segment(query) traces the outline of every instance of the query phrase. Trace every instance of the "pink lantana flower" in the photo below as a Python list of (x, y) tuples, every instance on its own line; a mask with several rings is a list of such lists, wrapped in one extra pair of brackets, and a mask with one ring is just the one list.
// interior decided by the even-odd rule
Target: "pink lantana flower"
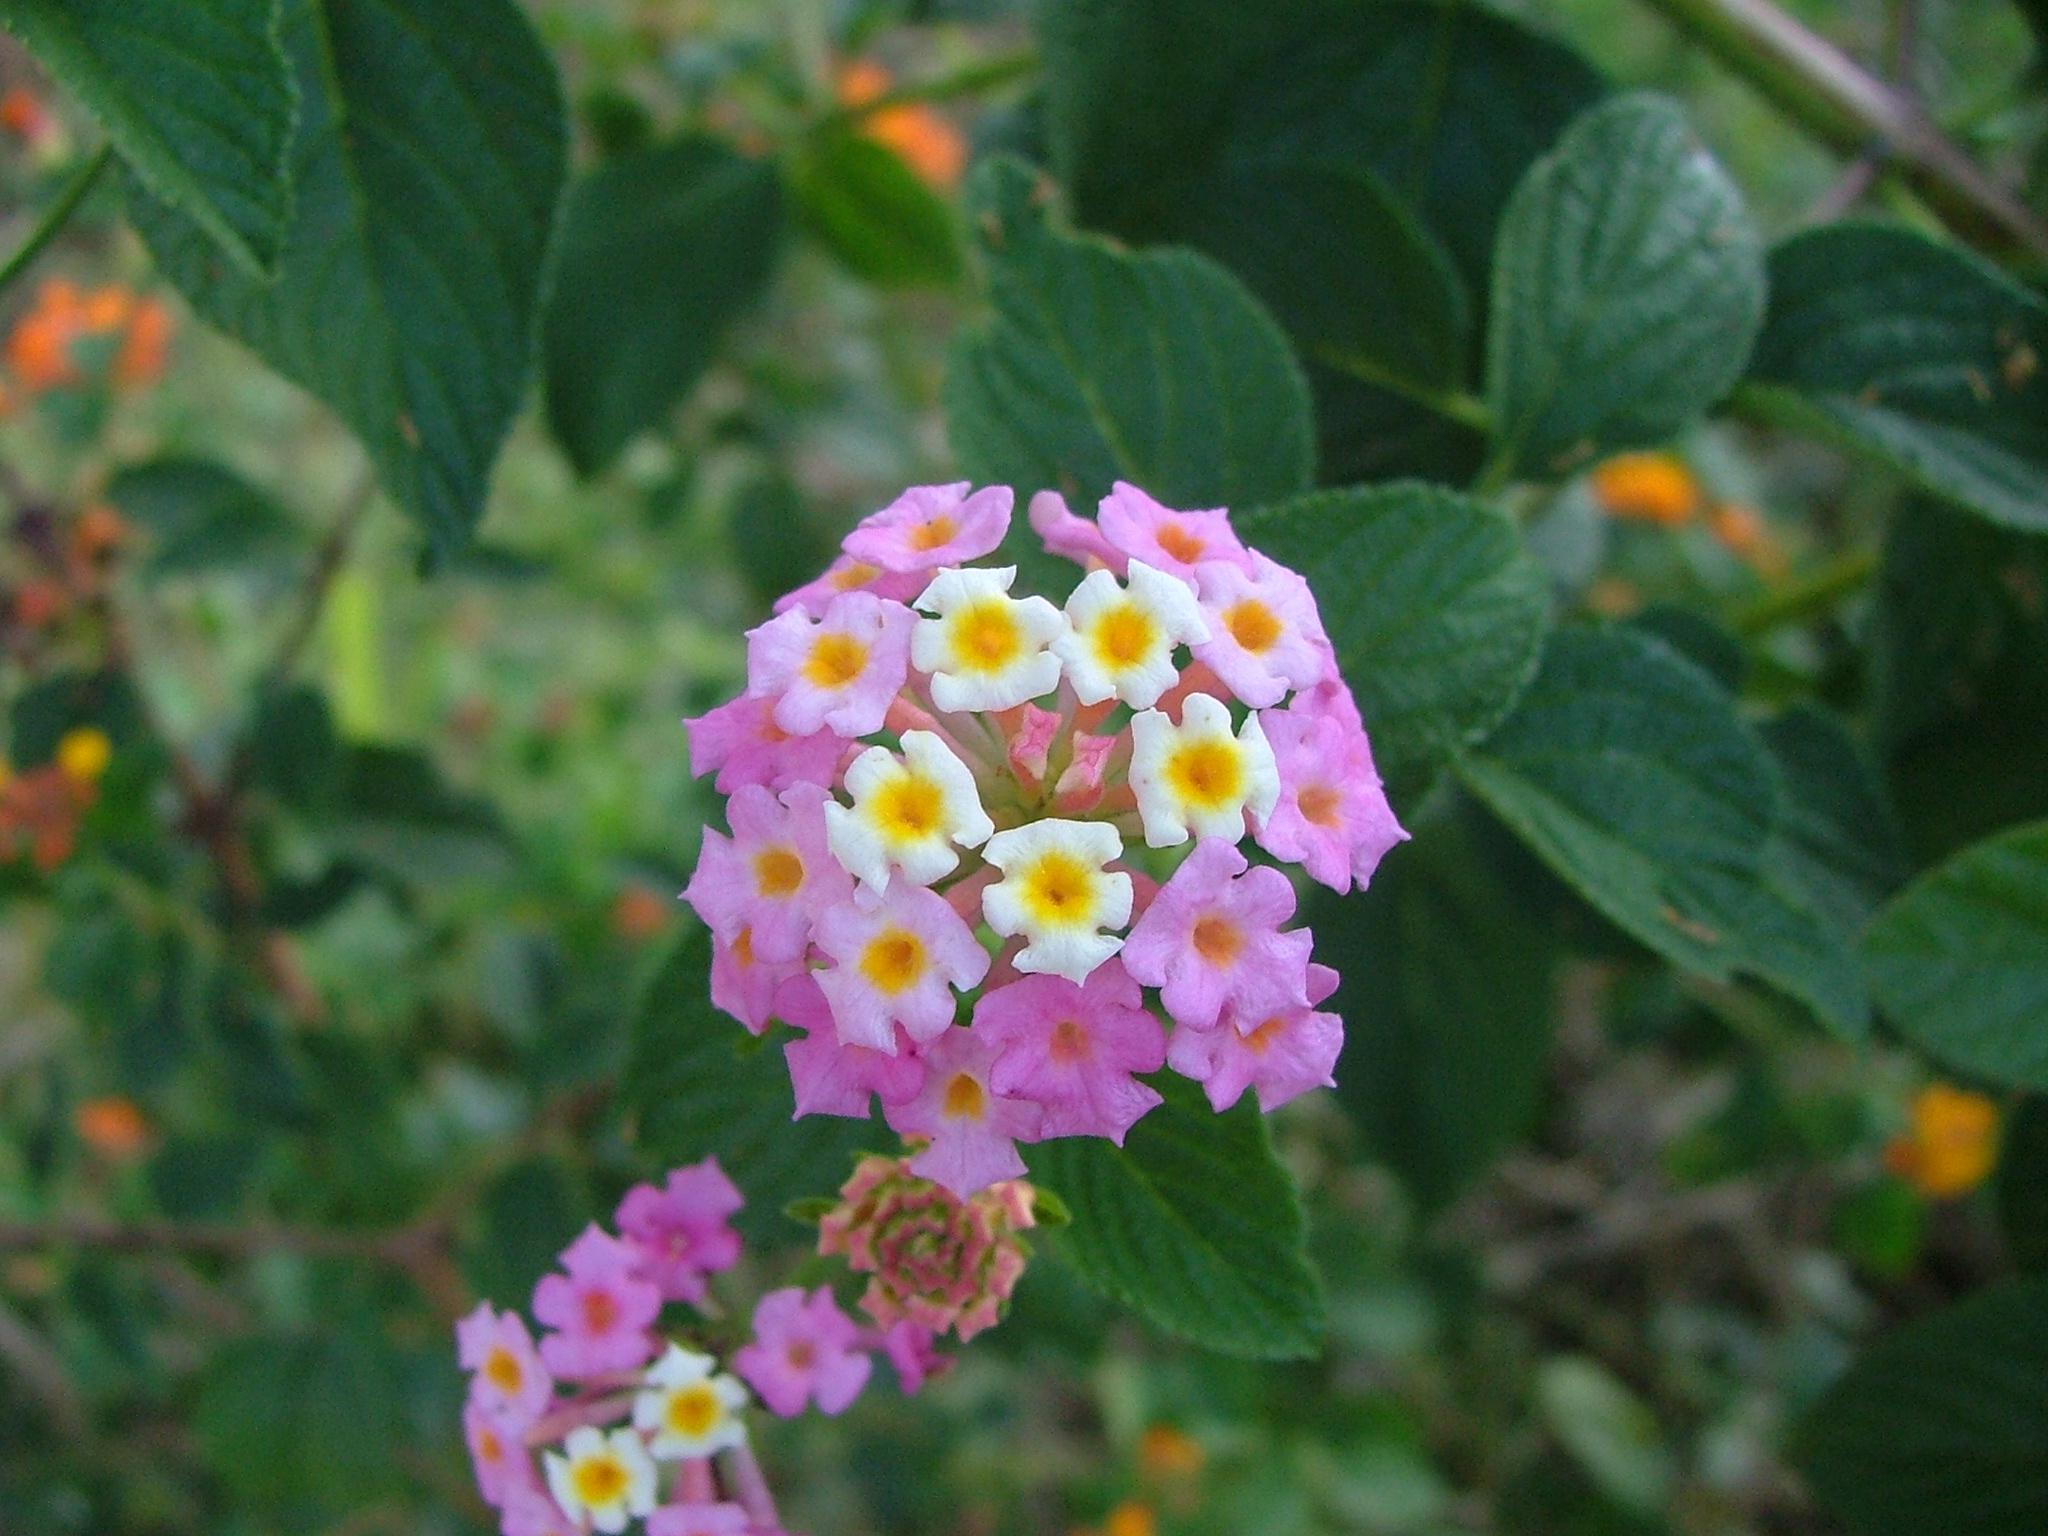
[(910, 636), (916, 617), (906, 605), (856, 591), (834, 599), (816, 621), (799, 610), (789, 610), (748, 632), (748, 680), (750, 693), (775, 697), (771, 719), (782, 729), (798, 736), (826, 729), (849, 739), (882, 729), (890, 705), (908, 677)]
[(773, 721), (774, 699), (743, 695), (704, 714), (684, 721), (688, 736), (692, 775), (717, 774), (713, 784), (720, 793), (728, 794), (753, 783), (778, 790), (800, 783), (828, 783), (836, 773), (846, 742), (827, 730), (793, 736)]
[(1027, 1172), (1015, 1143), (1038, 1139), (1044, 1112), (1038, 1104), (997, 1094), (989, 1080), (994, 1054), (992, 1047), (968, 1029), (949, 1029), (922, 1048), (928, 1074), (918, 1096), (900, 1105), (885, 1106), (886, 1120), (899, 1134), (926, 1138), (928, 1144), (910, 1159), (910, 1170), (966, 1199), (999, 1180), (1018, 1178)]
[(675, 1504), (659, 1507), (645, 1518), (646, 1536), (749, 1536), (754, 1529), (743, 1506), (732, 1502), (720, 1501), (712, 1503)]
[(638, 1250), (641, 1273), (657, 1287), (665, 1300), (696, 1302), (705, 1298), (707, 1276), (732, 1268), (741, 1251), (741, 1240), (728, 1221), (744, 1204), (743, 1197), (713, 1157), (698, 1164), (672, 1170), (660, 1188), (645, 1183), (628, 1190), (618, 1208), (615, 1221), (622, 1236)]
[(1207, 640), (1192, 647), (1195, 659), (1208, 665), (1244, 704), (1261, 709), (1278, 703), (1289, 691), (1312, 688), (1331, 671), (1330, 648), (1309, 585), (1300, 575), (1255, 551), (1242, 562), (1204, 561), (1194, 575), (1210, 634)]
[(550, 1403), (555, 1386), (533, 1343), (523, 1319), (513, 1312), (495, 1312), (486, 1302), (459, 1321), (456, 1331), (459, 1362), (472, 1374), (469, 1398), (509, 1431), (520, 1433), (537, 1419)]
[(1097, 521), (1102, 535), (1124, 555), (1190, 581), (1202, 562), (1247, 563), (1248, 552), (1230, 525), (1228, 513), (1222, 509), (1189, 511), (1170, 509), (1136, 487), (1119, 480), (1099, 503)]
[(753, 954), (768, 962), (803, 958), (817, 914), (851, 897), (852, 881), (826, 846), (825, 806), (831, 796), (820, 784), (797, 784), (776, 794), (757, 786), (741, 787), (727, 802), (731, 837), (706, 829), (697, 868), (684, 895), (712, 932), (728, 942), (743, 927), (750, 929)]
[(535, 1287), (532, 1314), (553, 1331), (540, 1340), (540, 1358), (557, 1377), (578, 1380), (638, 1368), (655, 1354), (655, 1342), (649, 1331), (662, 1306), (660, 1289), (641, 1274), (640, 1252), (632, 1245), (611, 1236), (592, 1223), (561, 1256), (564, 1273), (545, 1275)]
[(976, 559), (997, 549), (1009, 529), (1014, 494), (1007, 486), (990, 486), (971, 493), (968, 481), (951, 484), (912, 487), (886, 507), (864, 519), (842, 543), (847, 556), (891, 572), (923, 572)]
[(1128, 936), (1121, 956), (1132, 978), (1157, 988), (1175, 1022), (1198, 1030), (1213, 1027), (1227, 1005), (1244, 1017), (1264, 1017), (1307, 1005), (1307, 968), (1313, 940), (1308, 930), (1280, 931), (1297, 907), (1293, 887), (1284, 874), (1267, 866), (1254, 869), (1231, 842), (1205, 837), (1162, 888)]
[(507, 1488), (501, 1516), (501, 1536), (587, 1536), (586, 1527), (570, 1518), (536, 1480), (516, 1483)]
[(1343, 1045), (1343, 1024), (1338, 1015), (1315, 1009), (1334, 992), (1339, 979), (1335, 970), (1313, 963), (1308, 968), (1308, 1006), (1278, 1012), (1246, 1026), (1248, 1020), (1229, 1014), (1210, 1030), (1177, 1029), (1172, 1036), (1168, 1060), (1174, 1070), (1202, 1084), (1212, 1107), (1220, 1113), (1235, 1104), (1248, 1086), (1255, 1089), (1261, 1110), (1269, 1111), (1316, 1087), (1334, 1086), (1333, 1070)]
[(1363, 731), (1347, 726), (1342, 709), (1322, 689), (1262, 718), (1280, 777), (1280, 790), (1273, 811), (1255, 833), (1259, 845), (1277, 858), (1300, 863), (1312, 878), (1339, 891), (1365, 887), (1385, 852), (1408, 837), (1388, 802)]
[(883, 1331), (882, 1342), (884, 1352), (897, 1374), (901, 1389), (906, 1396), (918, 1393), (926, 1381), (951, 1369), (954, 1359), (936, 1349), (936, 1336), (932, 1330), (906, 1318)]
[(1126, 572), (1128, 556), (1108, 540), (1094, 521), (1076, 516), (1058, 491), (1044, 490), (1035, 494), (1028, 505), (1027, 520), (1050, 552), (1090, 568), (1101, 566), (1121, 578)]
[(924, 578), (919, 572), (891, 572), (871, 563), (842, 554), (819, 576), (777, 599), (772, 610), (777, 615), (795, 608), (815, 618), (821, 617), (833, 598), (848, 592), (866, 592), (878, 597), (906, 603), (922, 589)]
[(1141, 988), (1114, 958), (1097, 967), (1080, 986), (1060, 976), (1034, 975), (983, 995), (973, 1014), (973, 1033), (995, 1049), (988, 1085), (999, 1095), (1038, 1102), (1045, 1108), (1041, 1136), (1104, 1136), (1121, 1145), (1128, 1128), (1161, 1101), (1160, 1095), (1131, 1075), (1158, 1070), (1166, 1061), (1166, 1039), (1161, 1023), (1144, 1007)]
[(923, 1081), (925, 1068), (909, 1049), (908, 1037), (899, 1035), (896, 1055), (842, 1043), (839, 1038), (829, 1002), (813, 974), (805, 973), (786, 982), (776, 1001), (777, 1016), (804, 1034), (783, 1047), (792, 1080), (795, 1118), (817, 1113), (865, 1120), (870, 1117), (872, 1100), (878, 1093), (885, 1103), (900, 1102), (915, 1095)]
[(895, 881), (871, 908), (851, 901), (824, 914), (817, 929), (817, 946), (836, 963), (818, 975), (843, 1043), (892, 1054), (897, 1050), (895, 1027), (899, 1022), (915, 1041), (930, 1040), (952, 1024), (956, 1007), (954, 989), (969, 990), (986, 976), (990, 959), (966, 923), (941, 895)]
[(774, 999), (782, 983), (806, 970), (804, 960), (768, 961), (754, 951), (751, 928), (743, 925), (728, 944), (714, 939), (709, 991), (714, 1005), (742, 1023), (752, 1034), (760, 1034), (773, 1017)]
[(857, 1348), (860, 1329), (837, 1307), (828, 1289), (821, 1287), (810, 1293), (791, 1287), (766, 1293), (755, 1310), (753, 1339), (733, 1355), (733, 1367), (774, 1414), (792, 1418), (813, 1400), (820, 1411), (831, 1416), (842, 1411), (863, 1391), (872, 1369), (871, 1359)]
[(516, 1484), (533, 1482), (532, 1462), (520, 1437), (524, 1430), (511, 1428), (473, 1395), (463, 1409), (463, 1430), (479, 1494), (492, 1507), (503, 1507)]

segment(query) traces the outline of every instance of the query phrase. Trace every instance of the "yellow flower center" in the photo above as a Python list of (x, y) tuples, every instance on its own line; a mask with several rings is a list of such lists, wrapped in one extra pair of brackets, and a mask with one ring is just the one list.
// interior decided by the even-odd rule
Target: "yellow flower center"
[(1244, 948), (1245, 938), (1241, 929), (1229, 919), (1209, 914), (1198, 920), (1192, 932), (1192, 944), (1201, 958), (1213, 966), (1224, 967), (1234, 962)]
[(1316, 784), (1303, 788), (1298, 797), (1298, 805), (1304, 819), (1317, 826), (1334, 827), (1340, 824), (1341, 797), (1334, 787), (1324, 784)]
[(1285, 1028), (1286, 1020), (1282, 1017), (1276, 1016), (1266, 1020), (1243, 1040), (1244, 1047), (1255, 1056), (1262, 1056), (1270, 1049), (1281, 1030)]
[(1182, 743), (1172, 752), (1165, 766), (1165, 779), (1180, 802), (1205, 810), (1220, 810), (1244, 798), (1244, 769), (1237, 743), (1226, 737), (1205, 737)]
[(519, 1391), (524, 1381), (524, 1373), (518, 1358), (502, 1345), (492, 1349), (485, 1362), (483, 1372), (486, 1379), (500, 1392), (509, 1395)]
[(1185, 564), (1195, 564), (1206, 551), (1206, 541), (1177, 523), (1164, 524), (1159, 531), (1156, 540), (1160, 548), (1178, 562)]
[(715, 1391), (708, 1382), (699, 1382), (675, 1391), (667, 1400), (666, 1421), (670, 1430), (685, 1438), (698, 1439), (710, 1432), (720, 1420), (722, 1406)]
[(1021, 894), (1025, 903), (1040, 925), (1090, 925), (1096, 907), (1097, 873), (1088, 863), (1066, 851), (1055, 849), (1044, 854), (1023, 873)]
[(1233, 605), (1223, 616), (1226, 627), (1241, 648), (1254, 654), (1261, 654), (1273, 647), (1282, 638), (1283, 626), (1278, 616), (1263, 602), (1255, 598), (1247, 598)]
[(751, 924), (742, 927), (736, 935), (730, 948), (731, 955), (737, 964), (743, 968), (751, 968), (755, 962), (755, 958), (751, 939)]
[(940, 547), (951, 541), (958, 532), (958, 525), (952, 517), (943, 514), (934, 517), (914, 528), (908, 538), (912, 548), (921, 552), (926, 552)]
[(759, 895), (779, 899), (791, 896), (802, 884), (806, 871), (801, 859), (787, 847), (777, 846), (761, 850), (754, 857), (754, 874)]
[(962, 1118), (981, 1119), (985, 1109), (985, 1093), (981, 1084), (969, 1074), (963, 1072), (955, 1074), (946, 1086), (942, 1103), (942, 1112), (947, 1118), (958, 1119)]
[(818, 636), (801, 670), (805, 680), (822, 689), (842, 689), (857, 679), (866, 668), (869, 648), (857, 639), (842, 633), (833, 632)]
[(892, 928), (871, 940), (863, 949), (858, 963), (861, 974), (876, 991), (888, 996), (899, 994), (915, 985), (925, 973), (928, 963), (925, 946), (917, 936), (905, 929)]
[(501, 1438), (490, 1426), (484, 1425), (479, 1431), (477, 1443), (478, 1458), (487, 1463), (494, 1464), (500, 1462), (504, 1457), (504, 1447)]
[(948, 632), (956, 668), (964, 672), (998, 673), (1012, 665), (1023, 647), (1023, 639), (1005, 598), (993, 597), (972, 603), (953, 617)]
[(630, 1480), (627, 1470), (617, 1456), (607, 1453), (586, 1458), (576, 1463), (571, 1474), (572, 1484), (579, 1500), (588, 1506), (603, 1507), (616, 1503), (624, 1496)]
[(875, 796), (873, 816), (885, 839), (894, 843), (913, 843), (930, 838), (940, 829), (943, 806), (941, 788), (931, 780), (912, 773), (905, 773), (882, 787)]
[(1091, 644), (1099, 662), (1110, 671), (1124, 671), (1138, 665), (1150, 655), (1159, 638), (1159, 628), (1149, 613), (1132, 601), (1126, 599), (1106, 609), (1092, 627)]
[(618, 1308), (615, 1300), (609, 1292), (602, 1290), (594, 1290), (583, 1294), (582, 1309), (587, 1330), (594, 1334), (601, 1334), (609, 1331), (618, 1320)]
[(865, 588), (881, 575), (879, 567), (863, 562), (855, 562), (829, 575), (828, 586), (840, 593)]

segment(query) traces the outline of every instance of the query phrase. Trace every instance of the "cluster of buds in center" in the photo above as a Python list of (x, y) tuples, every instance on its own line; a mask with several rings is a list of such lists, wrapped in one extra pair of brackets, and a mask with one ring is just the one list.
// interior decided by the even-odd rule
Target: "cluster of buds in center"
[(756, 1033), (778, 1018), (802, 1034), (786, 1047), (798, 1112), (866, 1117), (876, 1096), (891, 1127), (922, 1142), (909, 1166), (963, 1197), (1025, 1172), (1017, 1143), (1070, 1135), (1122, 1138), (1161, 1098), (1140, 1076), (1169, 1066), (1202, 1084), (1219, 1111), (1253, 1088), (1266, 1109), (1332, 1079), (1342, 1024), (1320, 1008), (1338, 978), (1314, 962), (1287, 865), (1340, 891), (1365, 883), (1385, 850), (1405, 836), (1386, 801), (1355, 706), (1304, 578), (1241, 543), (1224, 511), (1176, 511), (1121, 483), (1086, 520), (1050, 492), (1033, 498), (1029, 522), (1048, 550), (1085, 568), (1062, 602), (1017, 591), (1017, 567), (969, 564), (995, 553), (1011, 530), (1011, 491), (962, 485), (916, 487), (854, 529), (830, 570), (780, 600), (775, 617), (749, 633), (746, 693), (690, 723), (692, 763), (726, 794), (729, 835), (709, 830), (686, 897), (714, 935), (713, 1000)]
[[(1004, 1199), (1025, 1213), (1016, 1221), (978, 1210), (964, 1223), (985, 1235), (981, 1246), (954, 1241), (954, 1252), (984, 1254), (965, 1266), (974, 1275), (943, 1288), (924, 1276), (908, 1249), (867, 1249), (853, 1261), (893, 1296), (943, 1292), (955, 1309), (943, 1321), (929, 1309), (900, 1308), (869, 1328), (854, 1322), (826, 1289), (781, 1288), (760, 1296), (745, 1335), (724, 1353), (710, 1278), (738, 1262), (742, 1241), (730, 1224), (742, 1197), (713, 1159), (628, 1191), (609, 1232), (593, 1223), (560, 1255), (559, 1270), (540, 1279), (531, 1302), (539, 1340), (521, 1315), (480, 1304), (456, 1329), (460, 1362), (472, 1374), (463, 1422), (481, 1495), (499, 1512), (502, 1536), (614, 1536), (641, 1520), (647, 1536), (784, 1536), (774, 1500), (749, 1442), (746, 1414), (756, 1401), (778, 1417), (844, 1412), (871, 1382), (874, 1354), (886, 1355), (907, 1393), (949, 1362), (936, 1348), (938, 1335), (951, 1326), (963, 1337), (994, 1319), (1023, 1263), (1008, 1226), (1029, 1225), (1030, 1191), (1022, 1185)], [(659, 1331), (665, 1310), (681, 1303), (695, 1310), (678, 1342)]]

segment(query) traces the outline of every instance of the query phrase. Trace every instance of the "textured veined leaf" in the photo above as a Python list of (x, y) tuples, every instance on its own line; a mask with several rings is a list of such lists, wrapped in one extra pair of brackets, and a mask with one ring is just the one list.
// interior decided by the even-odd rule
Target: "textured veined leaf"
[(1806, 232), (1775, 248), (1770, 259), (1771, 304), (1743, 398), (1761, 411), (1891, 465), (1936, 497), (2008, 527), (2048, 531), (2048, 303), (1982, 259), (1903, 228), (1849, 223)]
[(944, 399), (950, 435), (963, 467), (973, 478), (1027, 488), (1054, 487), (1092, 503), (1118, 479), (1129, 479), (1169, 504), (1187, 507), (1246, 506), (1306, 489), (1312, 471), (1313, 437), (1306, 385), (1281, 332), (1236, 279), (1207, 258), (1183, 251), (1130, 255), (1094, 238), (1062, 235), (1047, 223), (1047, 186), (1019, 161), (997, 160), (980, 166), (969, 184), (969, 212), (981, 242), (992, 314), (958, 339), (949, 357)]
[(687, 138), (609, 160), (577, 182), (567, 202), (557, 275), (544, 320), (544, 370), (549, 422), (580, 472), (591, 473), (609, 463), (635, 434), (658, 424), (701, 378), (725, 332), (765, 288), (782, 244), (784, 225), (781, 185), (772, 162), (746, 157), (716, 138)]
[(1637, 94), (1613, 100), (1586, 113), (1524, 178), (1502, 219), (1494, 262), (1486, 380), (1497, 459), (1536, 474), (1561, 473), (1605, 450), (1664, 438), (1720, 400), (1740, 377), (1762, 320), (1765, 298), (1763, 249), (1739, 193), (1672, 103)]
[(1549, 583), (1508, 517), (1485, 503), (1428, 485), (1406, 483), (1373, 488), (1314, 493), (1242, 514), (1237, 526), (1251, 544), (1306, 575), (1365, 720), (1378, 767), (1399, 807), (1410, 805), (1453, 752), (1478, 740), (1505, 715), (1536, 669), (1548, 623)]
[(1883, 1014), (1906, 1036), (1955, 1069), (2013, 1085), (2048, 1090), (2048, 820), (2021, 826), (1971, 846), (1916, 880), (1879, 912), (1864, 936), (1863, 959)]
[(1061, 1138), (1024, 1149), (1034, 1178), (1056, 1193), (1072, 1215), (1071, 1223), (1050, 1235), (1050, 1246), (1094, 1288), (1135, 1309), (1154, 1325), (1220, 1352), (1264, 1359), (1312, 1356), (1319, 1347), (1324, 1323), (1321, 1287), (1305, 1256), (1303, 1215), (1292, 1181), (1273, 1153), (1262, 1116), (1249, 1096), (1223, 1115), (1213, 1114), (1197, 1087), (1168, 1073), (1151, 1080), (1166, 1101), (1133, 1126), (1122, 1149), (1095, 1138)]
[(172, 207), (138, 194), (130, 213), (159, 264), (199, 313), (327, 404), (363, 442), (389, 495), (419, 521), (435, 554), (445, 557), (463, 545), (482, 512), (492, 465), (528, 384), (549, 242), (567, 161), (562, 107), (552, 64), (513, 0), (285, 0), (282, 38), (296, 75), (302, 111), (292, 153), (295, 199), (275, 277), (265, 282), (223, 262), (203, 227)]
[(283, 248), (292, 200), (289, 153), (298, 111), (295, 83), (279, 38), (279, 0), (0, 0), (0, 20), (23, 39), (49, 69), (101, 122), (126, 164), (150, 191), (181, 210), (236, 262), (256, 273), (273, 271)]

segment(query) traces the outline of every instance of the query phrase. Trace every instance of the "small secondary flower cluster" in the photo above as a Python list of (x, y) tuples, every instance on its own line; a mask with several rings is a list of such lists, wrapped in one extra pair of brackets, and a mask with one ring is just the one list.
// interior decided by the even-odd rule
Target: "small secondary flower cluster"
[[(1025, 1185), (1003, 1192), (1001, 1213), (969, 1208), (890, 1165), (856, 1176), (831, 1221), (840, 1238), (820, 1250), (846, 1253), (871, 1276), (871, 1294), (901, 1299), (894, 1307), (866, 1306), (880, 1326), (863, 1328), (841, 1310), (828, 1289), (779, 1288), (759, 1298), (748, 1339), (731, 1353), (727, 1371), (713, 1352), (663, 1339), (656, 1328), (667, 1304), (688, 1303), (707, 1321), (721, 1315), (709, 1295), (708, 1279), (739, 1261), (742, 1240), (729, 1223), (743, 1199), (713, 1158), (627, 1192), (616, 1213), (616, 1235), (592, 1224), (560, 1255), (559, 1268), (537, 1284), (530, 1309), (542, 1330), (537, 1342), (521, 1315), (482, 1304), (457, 1326), (458, 1358), (472, 1376), (463, 1422), (480, 1493), (500, 1513), (502, 1536), (614, 1536), (642, 1518), (647, 1536), (782, 1536), (779, 1515), (749, 1441), (744, 1412), (755, 1398), (777, 1416), (842, 1412), (866, 1389), (875, 1352), (886, 1353), (906, 1393), (951, 1363), (935, 1346), (949, 1328), (963, 1339), (995, 1320), (1024, 1262), (1011, 1229), (1030, 1224), (1031, 1193)], [(900, 1230), (873, 1197), (886, 1185), (900, 1210), (923, 1210), (923, 1241), (900, 1247), (855, 1236)], [(972, 1257), (941, 1282), (920, 1265), (933, 1246)]]
[(1265, 1109), (1332, 1080), (1342, 1023), (1320, 1007), (1338, 978), (1313, 960), (1288, 874), (1247, 857), (1243, 842), (1339, 891), (1363, 884), (1402, 831), (1386, 801), (1360, 718), (1305, 580), (1239, 541), (1224, 510), (1176, 511), (1121, 483), (1086, 520), (1050, 491), (1033, 498), (1028, 521), (1048, 550), (1088, 568), (1063, 605), (1013, 592), (1017, 568), (968, 565), (996, 551), (1010, 531), (1012, 492), (959, 485), (916, 487), (854, 529), (830, 570), (780, 600), (775, 617), (749, 633), (746, 693), (689, 724), (693, 767), (726, 794), (730, 835), (709, 831), (686, 897), (713, 934), (712, 1000), (757, 1034), (778, 1017), (802, 1034), (785, 1048), (798, 1112), (866, 1117), (878, 1095), (889, 1125), (921, 1144), (910, 1166), (963, 1197), (1025, 1171), (1016, 1143), (1079, 1134), (1121, 1139), (1162, 1098), (1137, 1076), (1168, 1066), (1201, 1083), (1219, 1111), (1253, 1088)]

